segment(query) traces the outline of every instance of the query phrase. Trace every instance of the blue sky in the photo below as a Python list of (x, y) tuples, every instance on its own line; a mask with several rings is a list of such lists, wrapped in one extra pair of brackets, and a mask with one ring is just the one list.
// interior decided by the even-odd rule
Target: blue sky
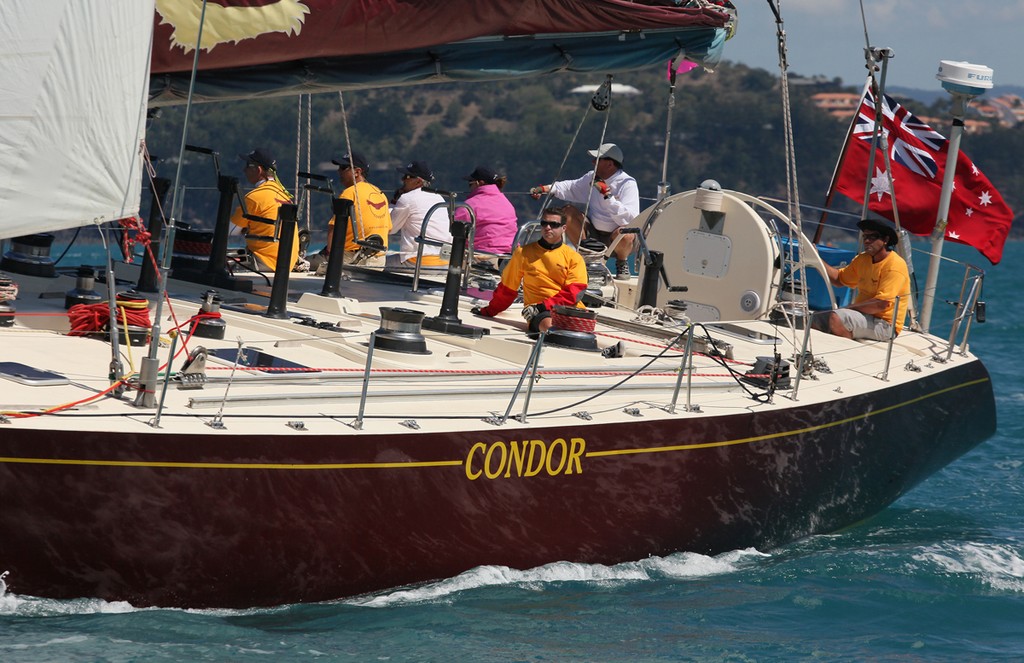
[[(871, 46), (892, 48), (896, 53), (889, 65), (886, 85), (928, 89), (942, 89), (935, 77), (940, 60), (965, 61), (993, 68), (995, 85), (1024, 85), (1024, 0), (863, 0)], [(830, 78), (841, 77), (846, 85), (860, 86), (866, 74), (863, 55), (865, 40), (859, 0), (781, 0), (781, 11), (787, 36), (790, 74), (810, 75), (823, 74)], [(766, 0), (733, 0), (739, 11), (739, 32), (725, 46), (724, 58), (778, 73), (775, 22)]]

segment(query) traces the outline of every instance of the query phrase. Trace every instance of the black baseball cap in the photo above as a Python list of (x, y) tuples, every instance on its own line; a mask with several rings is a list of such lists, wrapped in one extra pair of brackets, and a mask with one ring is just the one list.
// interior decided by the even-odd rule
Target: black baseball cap
[(486, 167), (482, 166), (477, 166), (473, 172), (463, 178), (468, 181), (481, 181), (487, 184), (496, 184), (499, 178), (498, 174)]
[(887, 220), (872, 218), (866, 218), (858, 222), (857, 225), (862, 231), (874, 231), (885, 237), (887, 246), (895, 246), (898, 241), (898, 235), (895, 225)]
[(358, 152), (352, 152), (351, 157), (351, 162), (347, 153), (337, 157), (331, 161), (332, 163), (339, 166), (354, 166), (365, 171), (369, 171), (369, 164), (363, 155)]
[(268, 151), (262, 148), (257, 148), (244, 155), (237, 155), (244, 161), (258, 165), (267, 169), (271, 169), (276, 167), (276, 160), (272, 157)]
[(427, 162), (414, 160), (401, 167), (396, 168), (396, 171), (404, 175), (420, 178), (428, 182), (433, 180), (433, 174)]

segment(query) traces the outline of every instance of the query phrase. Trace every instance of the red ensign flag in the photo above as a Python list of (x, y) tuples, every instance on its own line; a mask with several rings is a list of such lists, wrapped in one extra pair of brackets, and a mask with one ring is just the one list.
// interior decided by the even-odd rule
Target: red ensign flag
[[(886, 162), (880, 150), (876, 156), (871, 181), (869, 209), (882, 217), (893, 219), (891, 193), (895, 192), (901, 225), (913, 234), (929, 235), (935, 227), (949, 143), (947, 139), (920, 120), (887, 95), (883, 95), (883, 129), (887, 136), (892, 173), (886, 173)], [(999, 262), (1013, 219), (1013, 213), (985, 175), (960, 151), (958, 156), (945, 236), (948, 240), (973, 246), (994, 264)], [(863, 201), (875, 116), (874, 98), (870, 91), (865, 90), (836, 185), (837, 191), (859, 202)]]

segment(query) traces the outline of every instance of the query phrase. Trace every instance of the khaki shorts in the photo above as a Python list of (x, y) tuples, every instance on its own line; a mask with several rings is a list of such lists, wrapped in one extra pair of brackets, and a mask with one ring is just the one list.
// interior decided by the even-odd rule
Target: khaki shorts
[(892, 325), (883, 319), (846, 308), (841, 308), (834, 311), (842, 323), (853, 335), (854, 339), (870, 339), (887, 342), (892, 334)]

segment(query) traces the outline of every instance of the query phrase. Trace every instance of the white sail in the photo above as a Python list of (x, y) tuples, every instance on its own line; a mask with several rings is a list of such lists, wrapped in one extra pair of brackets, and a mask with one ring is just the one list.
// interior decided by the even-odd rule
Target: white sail
[(4, 0), (0, 5), (0, 238), (64, 229), (127, 217), (138, 213), (141, 181), (141, 145), (144, 137), (154, 0)]

